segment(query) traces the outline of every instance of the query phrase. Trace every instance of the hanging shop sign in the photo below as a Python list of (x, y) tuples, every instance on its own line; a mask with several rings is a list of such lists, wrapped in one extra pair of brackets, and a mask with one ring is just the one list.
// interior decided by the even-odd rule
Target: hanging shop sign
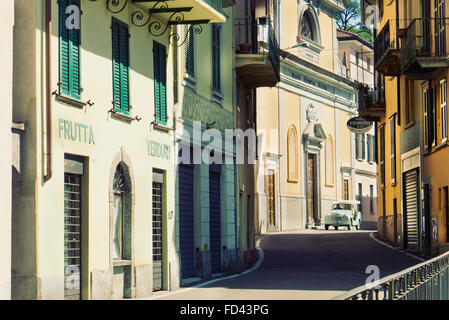
[(94, 145), (95, 143), (92, 126), (81, 123), (76, 122), (63, 119), (58, 119), (58, 126), (59, 138), (71, 141)]
[(347, 125), (348, 128), (351, 132), (361, 134), (365, 133), (371, 130), (374, 124), (373, 122), (360, 117), (355, 117), (348, 120)]

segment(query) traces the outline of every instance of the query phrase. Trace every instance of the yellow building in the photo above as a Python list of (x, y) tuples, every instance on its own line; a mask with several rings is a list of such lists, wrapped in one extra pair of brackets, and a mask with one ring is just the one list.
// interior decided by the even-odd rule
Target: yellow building
[(332, 202), (339, 199), (355, 199), (356, 195), (354, 179), (354, 147), (352, 135), (346, 126), (347, 121), (356, 114), (356, 96), (355, 83), (342, 76), (342, 63), (338, 57), (339, 45), (338, 45), (335, 13), (344, 9), (338, 1), (321, 1), (318, 5), (314, 2), (292, 1), (272, 1), (272, 11), (262, 12), (260, 20), (264, 15), (271, 18), (280, 49), (280, 81), (275, 87), (257, 89), (256, 99), (257, 103), (258, 160), (256, 170), (256, 207), (259, 214), (258, 223), (259, 232), (295, 230), (320, 226), (330, 210)]
[(3, 101), (3, 115), (0, 121), (0, 127), (2, 139), (1, 148), (3, 155), (0, 164), (2, 171), (2, 179), (0, 189), (0, 201), (1, 205), (0, 212), (0, 253), (2, 257), (2, 261), (0, 264), (0, 300), (11, 299), (11, 230), (12, 226), (11, 221), (11, 198), (12, 194), (11, 187), (11, 167), (17, 164), (12, 155), (12, 141), (16, 142), (17, 135), (12, 135), (11, 131), (20, 126), (12, 125), (12, 108), (13, 104), (12, 97), (13, 69), (12, 71), (13, 57), (13, 36), (14, 14), (14, 1), (9, 0), (0, 2), (0, 22), (1, 44), (2, 50), (0, 54), (0, 67), (2, 71), (0, 90), (0, 95)]
[(376, 79), (377, 101), (361, 112), (367, 117), (371, 117), (378, 120), (379, 170), (380, 187), (379, 216), (380, 235), (388, 241), (399, 244), (408, 250), (427, 256), (437, 254), (447, 250), (448, 197), (447, 188), (449, 177), (444, 168), (447, 157), (446, 151), (447, 135), (446, 79), (449, 65), (447, 61), (446, 12), (445, 1), (394, 1), (388, 5), (383, 1), (365, 1), (361, 2), (367, 13), (366, 18), (373, 12), (368, 5), (375, 5), (379, 7), (380, 19), (376, 32), (375, 48), (376, 52), (375, 65), (378, 75)]
[(175, 144), (176, 67), (177, 29), (172, 27), (173, 13), (182, 13), (182, 24), (191, 23), (226, 22), (218, 1), (195, 1), (187, 12), (184, 1), (169, 1), (169, 8), (159, 8), (149, 1), (25, 0), (15, 1), (13, 122), (25, 124), (19, 151), (21, 167), (14, 179), (12, 257), (12, 298), (19, 299), (114, 299), (150, 296), (154, 290), (170, 290), (179, 286), (181, 270), (177, 238), (175, 190), (176, 183)]

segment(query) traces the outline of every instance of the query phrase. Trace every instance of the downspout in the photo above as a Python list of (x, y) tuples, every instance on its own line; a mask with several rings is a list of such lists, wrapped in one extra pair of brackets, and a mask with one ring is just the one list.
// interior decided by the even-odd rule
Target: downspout
[(46, 151), (45, 155), (46, 161), (46, 172), (44, 176), (44, 181), (46, 182), (50, 180), (52, 176), (53, 172), (52, 159), (53, 152), (52, 143), (53, 138), (52, 133), (52, 97), (51, 86), (52, 82), (51, 71), (51, 23), (52, 25), (51, 16), (51, 0), (46, 0), (45, 5), (45, 57), (46, 89)]

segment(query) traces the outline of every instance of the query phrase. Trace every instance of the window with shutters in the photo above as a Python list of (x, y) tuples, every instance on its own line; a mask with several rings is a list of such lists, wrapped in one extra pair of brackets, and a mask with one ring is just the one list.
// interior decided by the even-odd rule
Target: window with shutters
[(369, 134), (367, 134), (367, 140), (366, 144), (367, 154), (367, 160), (368, 162), (372, 162), (372, 136)]
[(431, 125), (430, 128), (432, 136), (431, 137), (432, 146), (434, 147), (436, 146), (437, 136), (437, 115), (436, 98), (436, 94), (437, 90), (435, 85), (432, 89), (432, 93), (431, 116), (431, 122), (430, 120)]
[(361, 157), (360, 146), (360, 134), (356, 133), (355, 136), (355, 149), (356, 159), (358, 159), (358, 161)]
[(385, 187), (385, 125), (383, 125), (379, 128), (380, 134), (379, 140), (380, 146), (380, 164), (379, 162), (380, 170), (380, 180), (381, 188), (384, 189)]
[(221, 24), (212, 24), (212, 100), (220, 104), (221, 104), (223, 99), (222, 92), (222, 81), (221, 77), (222, 73), (221, 71), (222, 65), (221, 67), (222, 62), (221, 55), (221, 45), (222, 29)]
[(196, 77), (196, 61), (195, 57), (196, 55), (195, 48), (196, 44), (195, 31), (195, 26), (186, 25), (184, 28), (184, 34), (186, 39), (184, 45), (184, 84), (188, 86), (196, 92), (196, 86), (197, 82)]
[(391, 181), (392, 185), (396, 185), (396, 134), (395, 121), (396, 115), (393, 115), (390, 119), (390, 142), (391, 150), (390, 148), (391, 158)]
[(370, 214), (374, 214), (374, 186), (372, 185), (370, 185)]
[(424, 149), (428, 151), (429, 143), (429, 117), (428, 113), (429, 109), (429, 91), (427, 88), (424, 92), (423, 99), (424, 99), (423, 104), (423, 109), (424, 114), (423, 123), (423, 131)]
[(414, 112), (413, 107), (415, 99), (414, 98), (414, 84), (413, 80), (406, 80), (405, 83), (405, 89), (406, 93), (405, 98), (405, 102), (404, 115), (405, 125), (408, 126), (412, 125), (414, 122)]
[(154, 77), (154, 93), (155, 115), (156, 123), (162, 125), (167, 125), (167, 106), (166, 83), (166, 78), (167, 60), (166, 47), (158, 42), (154, 41), (153, 43)]
[[(82, 91), (80, 81), (80, 56), (81, 34), (81, 29), (71, 25), (67, 21), (71, 12), (71, 11), (66, 9), (70, 6), (76, 6), (80, 9), (80, 0), (59, 0), (59, 80), (59, 93), (80, 100)], [(70, 13), (66, 13), (67, 10)]]
[(365, 139), (365, 134), (361, 134), (361, 159), (364, 160), (365, 160), (366, 151), (365, 146), (366, 148)]
[(112, 19), (112, 55), (113, 77), (113, 101), (114, 111), (125, 115), (129, 115), (130, 111), (129, 80), (129, 37), (128, 26), (121, 22), (113, 18)]
[(446, 79), (445, 79), (440, 82), (440, 108), (441, 130), (441, 142), (444, 143), (447, 141), (448, 134), (447, 121), (447, 83)]

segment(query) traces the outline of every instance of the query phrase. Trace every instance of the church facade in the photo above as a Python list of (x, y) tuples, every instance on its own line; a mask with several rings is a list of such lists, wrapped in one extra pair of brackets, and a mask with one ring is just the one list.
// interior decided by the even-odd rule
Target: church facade
[(317, 2), (313, 1), (283, 1), (274, 11), (275, 28), (279, 36), (280, 56), (280, 81), (274, 88), (262, 88), (257, 90), (257, 102), (258, 162), (256, 168), (256, 204), (259, 213), (258, 222), (259, 232), (299, 230), (320, 227), (330, 210), (333, 201), (343, 199), (356, 200), (354, 144), (351, 133), (346, 126), (346, 122), (357, 114), (355, 83), (346, 78), (342, 73), (342, 64), (338, 56), (338, 45), (335, 13), (343, 9), (335, 0)]

